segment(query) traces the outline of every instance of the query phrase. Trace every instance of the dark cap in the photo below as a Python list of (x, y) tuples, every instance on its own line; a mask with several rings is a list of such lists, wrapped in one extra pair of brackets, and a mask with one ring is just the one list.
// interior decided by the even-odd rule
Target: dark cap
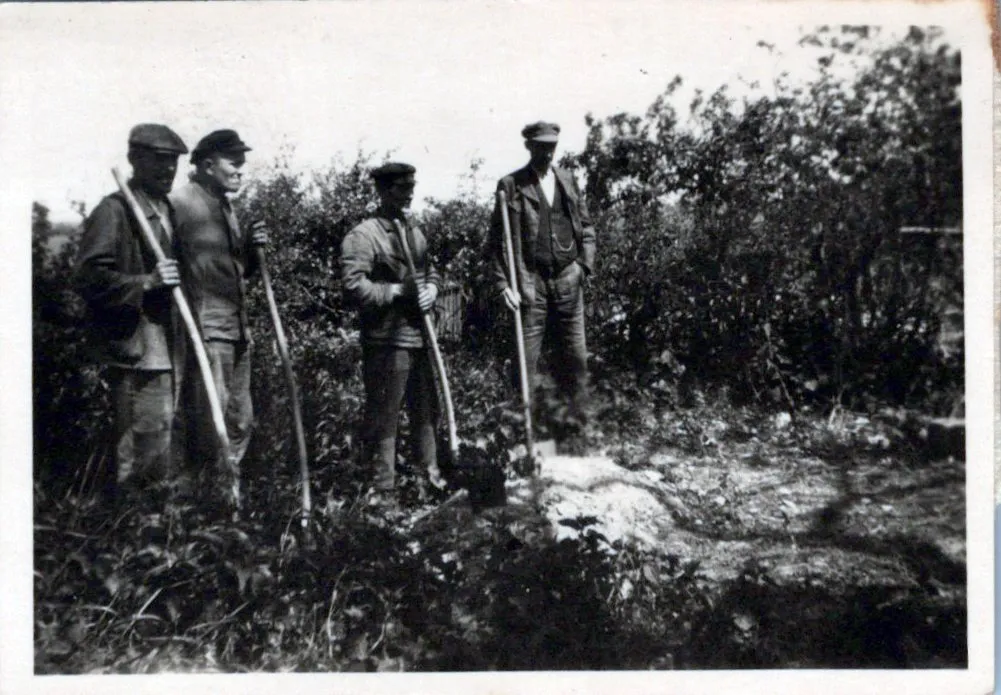
[(380, 166), (371, 170), (370, 174), (373, 179), (378, 182), (389, 182), (406, 176), (413, 175), (416, 171), (415, 167), (409, 164), (398, 162), (388, 162)]
[(549, 123), (540, 121), (524, 127), (521, 133), (524, 139), (539, 142), (554, 143), (559, 140), (560, 126), (554, 123)]
[(214, 131), (203, 137), (197, 144), (192, 153), (191, 162), (195, 163), (207, 155), (215, 153), (238, 153), (252, 150), (240, 138), (235, 130), (227, 129)]
[(158, 124), (140, 124), (133, 127), (129, 134), (128, 142), (130, 146), (141, 147), (160, 152), (173, 153), (178, 155), (187, 153), (188, 149), (180, 137), (167, 126)]

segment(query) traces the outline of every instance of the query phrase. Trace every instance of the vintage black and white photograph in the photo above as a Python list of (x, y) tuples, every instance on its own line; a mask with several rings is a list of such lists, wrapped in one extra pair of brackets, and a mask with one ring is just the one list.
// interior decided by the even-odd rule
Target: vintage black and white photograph
[(5, 655), (29, 692), (102, 692), (120, 687), (363, 692), (627, 692), (822, 691), (988, 692), (993, 681), (990, 518), (994, 365), (993, 353), (989, 16), (979, 3), (805, 3), (395, 2), (49, 4), (1, 8), (3, 142), (18, 149), (3, 186), (20, 208), (8, 228), (14, 325), (4, 351), (25, 347), (6, 397), (6, 432), (21, 435), (4, 463), (5, 532)]

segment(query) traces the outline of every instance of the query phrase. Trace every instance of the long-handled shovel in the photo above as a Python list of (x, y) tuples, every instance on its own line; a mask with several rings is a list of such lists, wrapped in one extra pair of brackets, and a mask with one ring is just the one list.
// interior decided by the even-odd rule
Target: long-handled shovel
[[(230, 458), (230, 445), (218, 394), (205, 348), (189, 306), (179, 285), (171, 288), (171, 294), (181, 316), (193, 347), (209, 401), (212, 420), (219, 440), (220, 459), (234, 476), (231, 490), (233, 507), (238, 510), (240, 506), (239, 477)], [(158, 261), (166, 260), (166, 256), (133, 192), (118, 169), (112, 167), (112, 174), (139, 224), (145, 239)]]
[[(488, 507), (507, 504), (503, 468), (481, 463), (473, 466), (471, 461), (459, 461), (459, 449), (453, 404), (444, 362), (430, 315), (422, 311), (423, 327), (431, 348), (447, 417), (450, 452), (452, 468), (461, 468), (467, 489), (457, 491), (447, 500), (434, 509), (424, 513), (415, 519), (414, 523), (435, 514), (458, 501), (467, 493), (474, 511)], [(417, 277), (415, 264), (406, 234), (399, 220), (394, 220), (394, 225), (401, 239), (401, 244), (411, 276)]]
[[(435, 366), (444, 402), (448, 428), (449, 446), (453, 464), (458, 463), (458, 440), (454, 412), (448, 380), (446, 375), (444, 362), (430, 315), (426, 312), (422, 312), (424, 330), (432, 351)], [(398, 219), (394, 219), (393, 223), (400, 237), (403, 250), (410, 273), (416, 280), (417, 274), (415, 264), (405, 231)]]
[[(464, 475), (459, 479), (463, 480), (467, 489), (460, 489), (438, 506), (419, 515), (412, 520), (415, 525), (453, 505), (467, 495), (474, 511), (487, 507), (506, 504), (506, 495), (502, 469), (485, 465), (469, 466), (467, 462), (460, 462), (458, 441), (453, 404), (444, 362), (430, 315), (422, 311), (424, 332), (433, 354), (435, 368), (444, 403), (447, 420), (451, 462), (453, 469), (462, 468)], [(399, 220), (394, 220), (394, 225), (399, 235), (409, 271), (413, 277), (417, 277), (416, 267), (406, 234)]]
[(270, 315), (275, 332), (280, 356), (282, 361), (289, 390), (299, 456), (300, 471), (302, 486), (302, 511), (301, 524), (304, 531), (308, 526), (308, 521), (311, 511), (311, 497), (308, 462), (301, 408), (297, 384), (293, 370), (286, 339), (274, 295), (270, 274), (263, 251), (259, 246), (255, 249), (267, 300)]
[[(517, 351), (521, 392), (524, 410), (526, 455), (532, 463), (533, 472), (537, 474), (539, 470), (539, 464), (536, 458), (531, 411), (531, 392), (529, 388), (522, 319), (520, 304), (516, 304), (514, 310), (515, 339)], [(509, 287), (520, 295), (508, 212), (505, 192), (501, 190), (496, 193), (501, 214), (507, 263), (509, 275)]]

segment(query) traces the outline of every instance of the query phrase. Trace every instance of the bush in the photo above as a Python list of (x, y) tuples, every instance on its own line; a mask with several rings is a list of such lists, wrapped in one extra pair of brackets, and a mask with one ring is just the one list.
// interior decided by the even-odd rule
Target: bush
[[(844, 27), (839, 31), (824, 28), (800, 42), (815, 47), (819, 74), (806, 88), (778, 79), (772, 91), (756, 90), (739, 102), (722, 89), (707, 97), (697, 93), (685, 124), (667, 101), (680, 84), (679, 76), (643, 117), (624, 114), (586, 121), (591, 129), (585, 150), (564, 160), (584, 172), (589, 201), (597, 216), (600, 261), (593, 294), (595, 352), (628, 368), (674, 377), (683, 369), (688, 378), (729, 385), (735, 395), (790, 407), (806, 400), (853, 408), (886, 401), (948, 413), (962, 401), (962, 350), (943, 345), (941, 320), (962, 310), (962, 245), (947, 238), (904, 236), (900, 230), (909, 224), (941, 229), (962, 220), (960, 54), (941, 42), (939, 33), (915, 29), (897, 43), (878, 43), (869, 28)], [(842, 63), (853, 64), (855, 77), (839, 71)]]
[(32, 213), (32, 330), (33, 358), (32, 369), (33, 397), (34, 475), (54, 491), (69, 492), (72, 485), (87, 484), (80, 477), (89, 458), (93, 472), (107, 457), (106, 436), (110, 422), (108, 415), (109, 389), (89, 351), (86, 328), (86, 312), (83, 302), (71, 288), (70, 282), (77, 245), (77, 232), (73, 230), (59, 240), (61, 244), (57, 246), (52, 243), (56, 236), (45, 207), (35, 202)]

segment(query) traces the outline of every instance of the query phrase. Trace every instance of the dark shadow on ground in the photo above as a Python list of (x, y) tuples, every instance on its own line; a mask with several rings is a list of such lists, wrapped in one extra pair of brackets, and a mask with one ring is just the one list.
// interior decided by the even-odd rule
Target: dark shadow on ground
[(810, 586), (808, 580), (799, 585), (777, 585), (756, 567), (750, 565), (739, 579), (729, 585), (700, 629), (696, 631), (680, 656), (684, 668), (964, 668), (967, 664), (966, 600), (940, 595), (931, 587), (904, 589), (883, 586), (852, 588), (840, 594), (828, 586)]
[[(871, 464), (876, 460), (855, 449), (830, 450), (822, 465), (837, 468), (837, 497), (809, 513), (806, 530), (793, 535), (801, 553), (814, 557), (834, 548), (892, 562), (902, 568), (898, 578), (863, 586), (808, 573), (779, 581), (756, 561), (748, 562), (737, 580), (723, 585), (722, 596), (687, 646), (683, 659), (686, 668), (963, 668), (967, 663), (966, 567), (928, 539), (930, 532), (914, 518), (907, 529), (871, 533), (857, 518), (852, 522), (848, 511), (867, 498), (893, 502), (922, 491), (963, 482), (963, 472), (932, 473), (920, 483), (889, 484), (875, 489), (860, 489), (853, 474), (863, 459)], [(682, 514), (676, 519), (680, 528), (709, 540), (745, 541), (764, 546), (788, 544), (791, 537), (787, 529), (704, 529)], [(961, 534), (962, 528), (948, 530)]]

